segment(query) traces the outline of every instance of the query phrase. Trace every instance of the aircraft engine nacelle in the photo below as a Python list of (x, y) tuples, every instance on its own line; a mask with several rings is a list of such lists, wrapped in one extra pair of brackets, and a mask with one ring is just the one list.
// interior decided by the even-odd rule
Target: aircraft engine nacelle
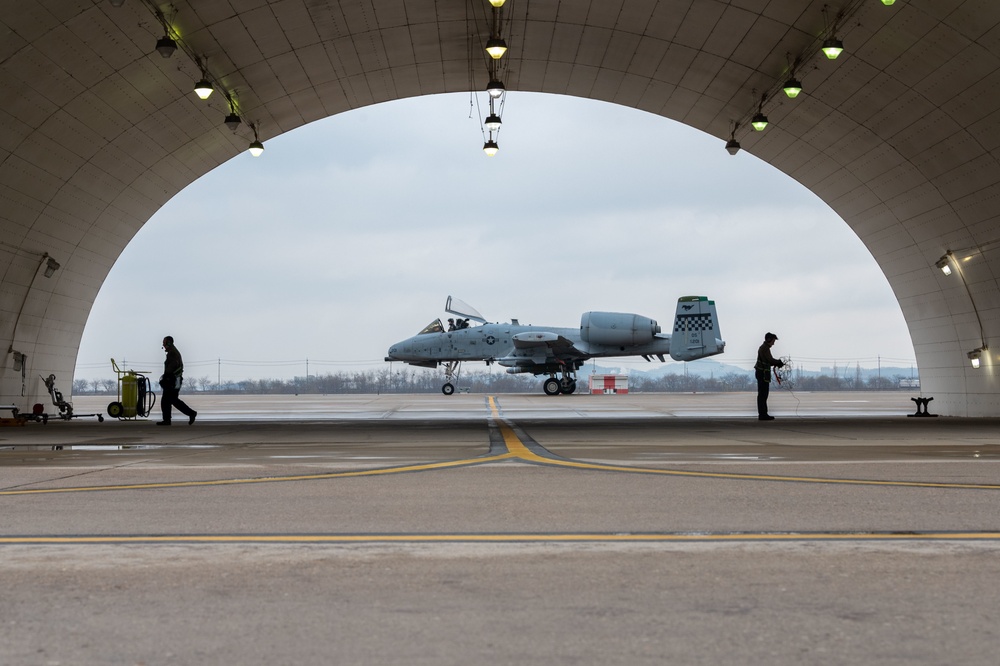
[(582, 315), (581, 322), (581, 339), (590, 344), (614, 346), (645, 344), (651, 342), (661, 329), (655, 320), (635, 314), (602, 312), (587, 312)]

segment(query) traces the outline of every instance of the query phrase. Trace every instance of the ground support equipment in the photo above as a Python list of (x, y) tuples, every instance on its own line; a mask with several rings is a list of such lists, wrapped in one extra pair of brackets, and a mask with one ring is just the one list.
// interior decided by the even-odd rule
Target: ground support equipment
[(112, 357), (111, 362), (118, 379), (118, 399), (108, 405), (107, 413), (114, 418), (121, 420), (136, 420), (140, 418), (146, 418), (151, 412), (156, 400), (148, 377), (149, 371), (121, 370)]

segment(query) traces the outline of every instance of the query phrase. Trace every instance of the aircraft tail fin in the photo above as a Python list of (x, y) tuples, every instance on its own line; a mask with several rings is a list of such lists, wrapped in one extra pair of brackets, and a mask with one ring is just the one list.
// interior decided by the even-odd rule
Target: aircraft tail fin
[(689, 361), (714, 355), (724, 353), (725, 343), (721, 338), (715, 303), (704, 296), (686, 296), (678, 299), (673, 330), (670, 343), (670, 356), (677, 361)]

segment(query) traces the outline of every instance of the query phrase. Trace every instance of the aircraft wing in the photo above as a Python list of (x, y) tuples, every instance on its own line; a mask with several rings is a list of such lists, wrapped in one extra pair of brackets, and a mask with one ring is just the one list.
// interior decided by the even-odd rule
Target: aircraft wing
[(515, 334), (512, 338), (514, 349), (505, 359), (499, 359), (500, 365), (523, 365), (527, 363), (544, 364), (554, 359), (563, 360), (575, 359), (587, 356), (575, 346), (572, 340), (556, 333), (544, 331), (533, 331)]

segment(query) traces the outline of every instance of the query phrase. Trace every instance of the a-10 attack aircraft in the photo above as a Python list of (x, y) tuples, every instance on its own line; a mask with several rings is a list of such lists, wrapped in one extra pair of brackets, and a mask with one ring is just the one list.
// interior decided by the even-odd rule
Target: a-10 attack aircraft
[(663, 334), (656, 321), (636, 314), (605, 312), (583, 313), (579, 329), (570, 328), (522, 325), (515, 319), (508, 323), (489, 323), (473, 308), (449, 295), (444, 310), (459, 317), (450, 331), (437, 318), (416, 335), (392, 345), (385, 361), (401, 361), (414, 366), (435, 368), (443, 364), (445, 371), (444, 395), (451, 395), (455, 389), (453, 382), (463, 361), (483, 361), (507, 367), (507, 373), (527, 373), (550, 376), (542, 383), (546, 395), (571, 394), (576, 390), (576, 372), (591, 358), (641, 356), (648, 361), (654, 356), (662, 362), (666, 353), (677, 361), (690, 361), (723, 353), (726, 344), (720, 337), (715, 302), (700, 296), (686, 296), (678, 299), (672, 334)]

